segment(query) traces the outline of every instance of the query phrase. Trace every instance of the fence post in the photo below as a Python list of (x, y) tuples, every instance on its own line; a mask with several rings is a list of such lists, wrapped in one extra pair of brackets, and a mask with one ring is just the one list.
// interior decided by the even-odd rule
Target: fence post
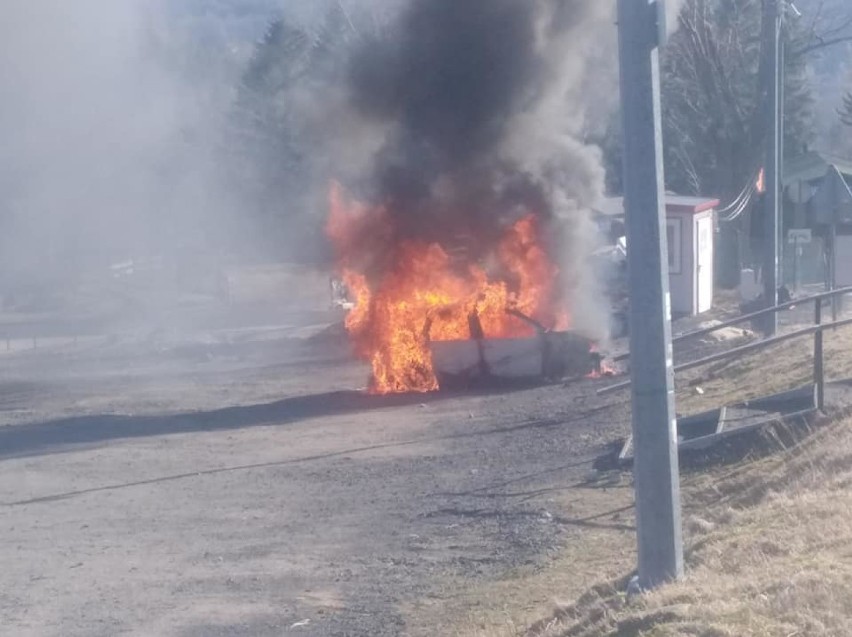
[[(831, 228), (831, 251), (830, 274), (830, 287), (831, 291), (837, 290), (836, 281), (837, 274), (836, 271), (836, 267), (837, 263), (836, 256), (837, 228), (836, 222), (833, 222)], [(835, 322), (838, 320), (838, 296), (834, 294), (831, 298), (832, 310), (832, 321)]]
[[(819, 330), (814, 333), (814, 381), (816, 385), (816, 406), (818, 410), (824, 411), (825, 395), (824, 354), (823, 343), (823, 332)], [(821, 325), (822, 321), (822, 299), (818, 298), (815, 301), (815, 325)]]

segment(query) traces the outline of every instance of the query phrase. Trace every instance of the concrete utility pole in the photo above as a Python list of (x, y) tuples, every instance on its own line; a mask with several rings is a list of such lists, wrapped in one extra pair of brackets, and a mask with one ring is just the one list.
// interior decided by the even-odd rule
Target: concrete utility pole
[(639, 584), (642, 589), (649, 589), (683, 575), (680, 494), (674, 395), (666, 221), (665, 216), (659, 68), (659, 49), (664, 18), (662, 5), (644, 0), (618, 0), (618, 19), (624, 151), (624, 173), (629, 279), (629, 319), (632, 387), (632, 422), (634, 446), (634, 475), (637, 513)]
[[(781, 15), (780, 0), (763, 0), (763, 53), (765, 57), (764, 67), (767, 71), (763, 82), (766, 89), (766, 133), (767, 147), (765, 173), (766, 194), (765, 199), (765, 248), (763, 274), (765, 307), (774, 307), (777, 303), (779, 264), (780, 176), (782, 133), (782, 111), (781, 107), (782, 81)], [(774, 313), (766, 316), (765, 331), (768, 337), (776, 334), (778, 314)]]

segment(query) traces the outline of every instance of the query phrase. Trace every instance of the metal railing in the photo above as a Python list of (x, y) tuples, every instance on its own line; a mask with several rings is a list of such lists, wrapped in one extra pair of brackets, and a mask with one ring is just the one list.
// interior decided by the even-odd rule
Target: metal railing
[[(718, 324), (672, 338), (672, 344), (707, 335), (721, 329), (747, 322), (803, 304), (814, 302), (814, 325), (721, 352), (674, 366), (674, 373), (683, 371), (757, 351), (779, 343), (814, 334), (814, 381), (816, 388), (816, 407), (821, 410), (824, 408), (825, 396), (824, 347), (824, 332), (852, 324), (852, 318), (837, 320), (827, 323), (822, 322), (823, 303), (825, 299), (835, 300), (843, 295), (852, 293), (852, 287), (846, 287), (795, 300), (736, 317)], [(627, 380), (598, 390), (600, 396), (631, 386), (631, 381)], [(613, 360), (620, 361), (629, 359), (629, 352), (617, 357)]]

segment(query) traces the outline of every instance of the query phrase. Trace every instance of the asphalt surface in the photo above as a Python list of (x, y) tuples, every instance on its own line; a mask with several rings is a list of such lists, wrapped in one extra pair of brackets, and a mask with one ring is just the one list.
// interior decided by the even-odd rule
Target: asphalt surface
[(606, 380), (476, 393), (375, 397), (362, 394), (367, 369), (350, 359), (335, 335), (307, 338), (304, 324), (240, 332), (96, 339), (31, 351), (10, 352), (0, 359), (0, 478), (0, 623), (3, 634), (72, 636), (143, 635), (424, 635), (436, 632), (409, 610), (421, 600), (450, 599), (462, 588), (500, 579), (517, 567), (543, 564), (568, 541), (590, 531), (632, 535), (632, 524), (609, 517), (606, 500), (589, 505), (589, 476), (594, 464), (628, 428), (624, 397), (598, 398), (593, 391)]

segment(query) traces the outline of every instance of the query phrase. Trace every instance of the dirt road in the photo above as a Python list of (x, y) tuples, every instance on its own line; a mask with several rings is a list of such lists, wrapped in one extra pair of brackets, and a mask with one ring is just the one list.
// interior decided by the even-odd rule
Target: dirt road
[(51, 350), (12, 353), (0, 360), (0, 471), (0, 623), (3, 634), (72, 636), (145, 635), (435, 635), (435, 610), (470, 588), (500, 580), (517, 568), (544, 565), (564, 545), (585, 534), (604, 533), (630, 537), (634, 527), (613, 508), (630, 494), (624, 488), (615, 500), (588, 482), (593, 462), (626, 427), (624, 408), (593, 396), (594, 381), (487, 394), (380, 397), (361, 395), (366, 369), (342, 355), (333, 340), (305, 339), (292, 328), (189, 340), (88, 341)]

